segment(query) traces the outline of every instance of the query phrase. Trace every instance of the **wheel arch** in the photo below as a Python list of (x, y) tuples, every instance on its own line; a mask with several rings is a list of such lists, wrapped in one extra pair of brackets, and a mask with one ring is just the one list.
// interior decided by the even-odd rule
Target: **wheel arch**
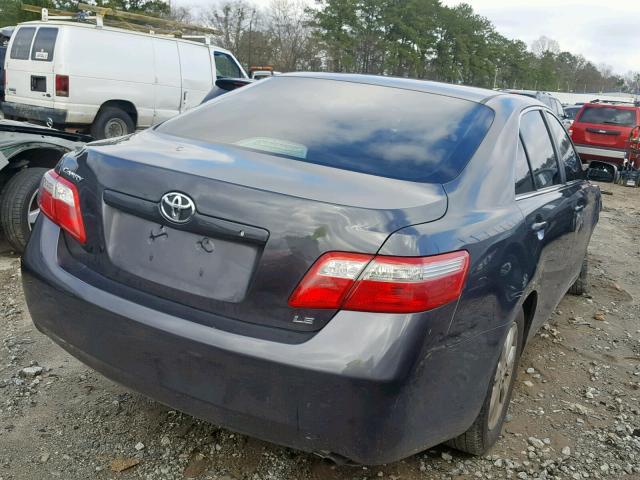
[(54, 168), (62, 156), (71, 151), (71, 149), (56, 145), (45, 143), (38, 143), (29, 145), (13, 152), (11, 156), (6, 157), (7, 163), (0, 171), (0, 192), (9, 180), (17, 173), (23, 169), (33, 167)]
[(138, 127), (138, 112), (133, 102), (128, 100), (114, 99), (113, 100), (109, 100), (103, 103), (96, 114), (94, 121), (98, 118), (101, 112), (106, 108), (111, 107), (120, 109), (127, 113), (132, 119), (134, 123), (134, 127)]

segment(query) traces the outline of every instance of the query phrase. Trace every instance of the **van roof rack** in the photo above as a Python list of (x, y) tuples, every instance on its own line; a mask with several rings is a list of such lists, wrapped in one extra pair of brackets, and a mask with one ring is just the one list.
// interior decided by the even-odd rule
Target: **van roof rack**
[[(23, 4), (21, 9), (34, 13), (40, 13), (42, 21), (56, 20), (75, 21), (85, 23), (94, 21), (97, 28), (101, 28), (105, 25), (144, 33), (177, 37), (209, 44), (211, 35), (218, 35), (219, 31), (207, 27), (146, 15), (80, 3), (78, 7), (80, 11), (74, 12), (43, 8), (35, 5)], [(199, 35), (185, 35), (185, 32), (201, 34)]]

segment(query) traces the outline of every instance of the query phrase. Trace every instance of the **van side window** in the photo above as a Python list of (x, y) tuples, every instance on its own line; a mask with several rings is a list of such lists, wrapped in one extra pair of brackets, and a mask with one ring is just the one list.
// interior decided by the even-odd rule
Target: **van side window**
[(556, 143), (561, 161), (561, 165), (563, 165), (565, 170), (567, 182), (578, 179), (583, 177), (583, 172), (581, 162), (565, 129), (556, 118), (547, 113), (547, 121)]
[(515, 191), (516, 195), (523, 194), (535, 190), (530, 167), (521, 139), (518, 142), (515, 166)]
[(562, 183), (555, 151), (548, 131), (543, 119), (541, 111), (536, 110), (527, 113), (522, 116), (521, 123), (521, 136), (532, 170), (536, 187), (539, 189)]
[(23, 60), (28, 60), (32, 41), (35, 31), (35, 27), (21, 27), (15, 35), (10, 54), (10, 59)]
[(217, 78), (225, 77), (228, 78), (242, 78), (243, 76), (238, 66), (232, 57), (222, 52), (214, 52), (214, 57), (216, 69), (216, 74)]
[(31, 59), (38, 61), (46, 61), (51, 62), (53, 59), (55, 44), (58, 32), (58, 28), (44, 27), (40, 27), (36, 35), (32, 50)]

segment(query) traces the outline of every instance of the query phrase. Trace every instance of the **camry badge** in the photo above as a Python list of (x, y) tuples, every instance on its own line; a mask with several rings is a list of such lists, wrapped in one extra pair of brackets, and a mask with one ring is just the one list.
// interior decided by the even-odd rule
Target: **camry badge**
[(181, 224), (188, 222), (195, 215), (196, 209), (193, 200), (188, 196), (178, 192), (169, 192), (162, 196), (159, 207), (160, 212), (164, 218), (171, 222)]

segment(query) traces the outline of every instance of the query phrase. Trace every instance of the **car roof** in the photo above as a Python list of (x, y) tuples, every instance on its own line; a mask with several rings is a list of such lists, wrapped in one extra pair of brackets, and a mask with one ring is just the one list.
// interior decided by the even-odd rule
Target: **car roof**
[(626, 103), (620, 102), (621, 103), (611, 102), (590, 102), (585, 104), (581, 107), (600, 108), (613, 108), (629, 110), (636, 110), (640, 109), (640, 105), (635, 105), (630, 103)]
[(431, 81), (395, 77), (371, 75), (357, 74), (325, 73), (315, 72), (297, 72), (278, 75), (279, 78), (286, 77), (311, 78), (329, 80), (340, 81), (396, 88), (453, 97), (480, 103), (485, 103), (490, 99), (504, 94), (504, 92), (495, 91), (487, 89), (457, 85)]

